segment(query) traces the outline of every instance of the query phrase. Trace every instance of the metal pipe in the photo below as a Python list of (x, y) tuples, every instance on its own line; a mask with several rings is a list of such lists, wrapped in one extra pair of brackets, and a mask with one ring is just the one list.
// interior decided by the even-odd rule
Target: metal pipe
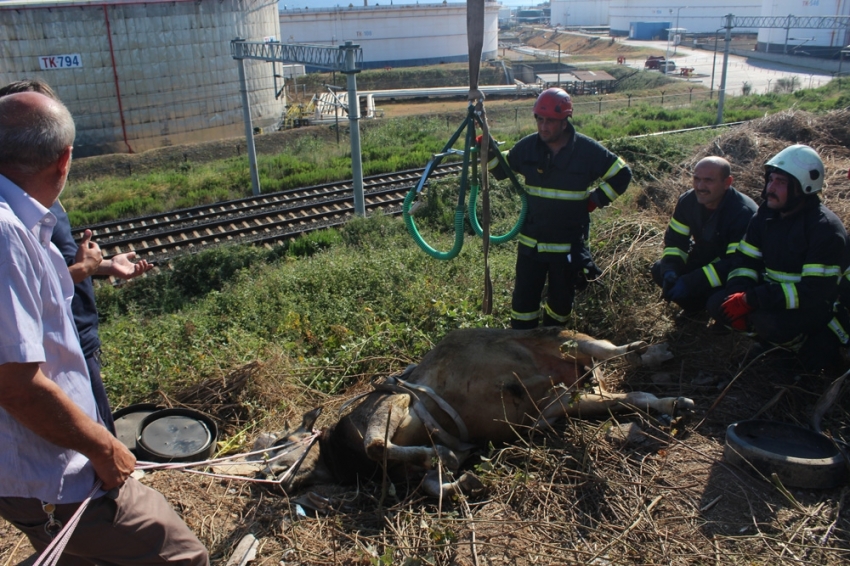
[(121, 96), (120, 86), (114, 51), (109, 17), (106, 4), (103, 9), (110, 54), (118, 108), (124, 142), (128, 149), (129, 153), (135, 153), (128, 140), (127, 131)]

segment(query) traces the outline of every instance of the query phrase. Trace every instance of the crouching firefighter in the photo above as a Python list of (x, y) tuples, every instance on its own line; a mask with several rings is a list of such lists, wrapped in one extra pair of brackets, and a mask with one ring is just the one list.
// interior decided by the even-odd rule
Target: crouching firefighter
[(806, 145), (792, 145), (775, 155), (765, 164), (765, 183), (760, 206), (739, 246), (726, 288), (709, 298), (707, 310), (718, 321), (745, 332), (760, 342), (762, 347), (781, 346), (796, 353), (806, 370), (817, 371), (839, 361), (839, 338), (834, 330), (835, 308), (848, 242), (847, 233), (839, 218), (821, 202), (818, 195), (824, 187), (824, 165), (816, 151)]

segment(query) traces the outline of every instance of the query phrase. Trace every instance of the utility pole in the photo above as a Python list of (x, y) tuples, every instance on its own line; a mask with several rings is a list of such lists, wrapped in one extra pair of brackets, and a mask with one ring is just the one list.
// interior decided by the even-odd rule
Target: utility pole
[(359, 103), (356, 85), (356, 74), (361, 72), (355, 68), (355, 55), (360, 45), (354, 45), (350, 40), (338, 48), (345, 52), (345, 68), (342, 72), (347, 75), (348, 104), (350, 128), (352, 169), (355, 215), (365, 218), (365, 207), (363, 189), (362, 162), (359, 123), (360, 116), (359, 109)]
[(731, 33), (733, 17), (734, 17), (731, 13), (726, 16), (726, 28), (725, 40), (723, 64), (718, 101), (718, 108), (716, 121), (716, 125), (722, 124), (723, 120), (723, 111), (725, 99), (728, 62), (731, 42)]
[[(677, 12), (675, 30), (675, 34), (680, 35), (679, 26), (679, 17), (680, 11), (683, 7), (677, 7)], [(674, 55), (678, 54), (677, 53), (677, 45), (678, 45), (674, 40)], [(688, 6), (684, 6), (685, 9), (686, 8), (691, 8)]]

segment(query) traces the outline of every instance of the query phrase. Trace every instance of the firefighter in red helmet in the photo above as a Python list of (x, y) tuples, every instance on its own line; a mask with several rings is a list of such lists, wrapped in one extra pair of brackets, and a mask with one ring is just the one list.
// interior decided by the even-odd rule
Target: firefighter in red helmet
[[(569, 119), (573, 114), (572, 102), (568, 93), (559, 88), (549, 88), (541, 93), (534, 104), (533, 111), (538, 131), (520, 140), (505, 155), (507, 162), (513, 170), (523, 175), (528, 196), (528, 210), (519, 238), (515, 284), (512, 300), (511, 327), (519, 329), (535, 328), (542, 319), (543, 326), (564, 326), (571, 312), (576, 289), (585, 286), (588, 278), (594, 278), (601, 274), (593, 262), (586, 243), (591, 211), (609, 204), (627, 189), (631, 178), (631, 171), (624, 161), (594, 140), (575, 131)], [(497, 179), (507, 176), (492, 159), (491, 170)], [(548, 294), (542, 302), (540, 297), (548, 280)]]

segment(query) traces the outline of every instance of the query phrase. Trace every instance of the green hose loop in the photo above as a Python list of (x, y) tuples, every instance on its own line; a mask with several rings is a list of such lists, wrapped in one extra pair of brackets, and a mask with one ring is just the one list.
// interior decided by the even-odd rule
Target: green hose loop
[[(467, 118), (452, 136), (440, 154), (434, 156), (426, 168), (425, 174), (417, 186), (412, 187), (404, 201), (402, 211), (405, 224), (409, 233), (420, 248), (433, 258), (441, 260), (449, 260), (458, 256), (464, 243), (465, 192), (469, 185), (469, 169), (471, 165), (473, 179), (477, 181), (477, 158), (479, 153), (474, 136), (474, 124), (476, 120), (480, 123), (474, 112), (474, 105), (469, 103)], [(410, 211), (413, 202), (416, 196), (425, 186), (425, 182), (430, 173), (432, 165), (436, 166), (453, 146), (465, 129), (466, 134), (460, 186), (454, 220), (455, 240), (451, 250), (444, 252), (435, 249), (425, 242), (416, 225)], [(499, 244), (509, 241), (519, 234), (527, 214), (527, 195), (524, 189), (508, 166), (500, 153), (498, 158), (502, 167), (506, 172), (520, 195), (522, 206), (517, 223), (507, 234), (500, 236), (490, 236), (489, 242)], [(470, 189), (469, 220), (476, 234), (482, 237), (483, 231), (475, 213), (479, 185), (472, 183)]]
[(413, 217), (409, 212), (413, 200), (416, 194), (416, 189), (414, 186), (410, 191), (405, 199), (403, 206), (403, 215), (404, 221), (409, 233), (420, 248), (431, 257), (440, 260), (449, 260), (458, 256), (462, 248), (464, 240), (464, 232), (463, 228), (464, 218), (464, 211), (462, 207), (458, 207), (455, 212), (454, 224), (455, 232), (455, 238), (453, 247), (448, 252), (442, 252), (431, 247), (422, 237), (417, 228)]
[[(510, 231), (503, 235), (499, 236), (490, 235), (490, 242), (496, 244), (501, 244), (509, 241), (515, 238), (521, 230), (527, 214), (527, 196), (524, 190), (520, 190), (519, 194), (521, 201), (521, 210), (517, 221), (515, 225)], [(476, 235), (483, 236), (483, 230), (478, 220), (476, 208), (478, 195), (480, 188), (478, 184), (472, 184), (470, 190), (468, 217), (471, 225)]]

